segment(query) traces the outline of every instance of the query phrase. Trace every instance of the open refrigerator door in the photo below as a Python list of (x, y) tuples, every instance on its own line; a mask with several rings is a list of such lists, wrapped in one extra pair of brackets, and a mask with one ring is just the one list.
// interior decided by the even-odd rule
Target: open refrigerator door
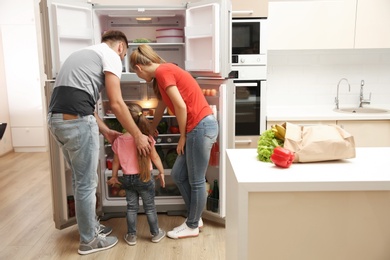
[[(88, 4), (84, 1), (73, 1), (57, 0), (53, 1), (47, 0), (41, 0), (39, 4), (40, 9), (42, 36), (44, 60), (44, 68), (47, 79), (45, 86), (46, 106), (48, 107), (54, 85), (55, 79), (58, 74), (61, 65), (70, 54), (79, 49), (93, 44), (92, 15), (92, 5)], [(74, 198), (72, 188), (72, 173), (60, 149), (52, 136), (48, 132), (50, 159), (52, 191), (53, 217), (56, 229), (63, 229), (76, 223)], [(98, 204), (98, 211), (101, 206)], [(97, 193), (98, 198), (101, 195)]]

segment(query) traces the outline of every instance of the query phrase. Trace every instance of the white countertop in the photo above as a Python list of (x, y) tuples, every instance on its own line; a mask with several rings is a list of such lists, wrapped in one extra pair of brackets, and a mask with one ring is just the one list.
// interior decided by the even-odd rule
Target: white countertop
[(294, 163), (287, 169), (275, 167), (273, 163), (269, 163), (258, 161), (256, 149), (227, 149), (227, 155), (231, 163), (235, 176), (239, 185), (250, 192), (295, 191), (341, 191), (364, 190), (390, 190), (390, 171), (388, 166), (390, 157), (390, 147), (371, 147), (367, 148), (356, 148), (356, 158), (326, 162), (304, 163)]
[[(268, 121), (292, 121), (333, 120), (390, 120), (390, 113), (342, 113), (334, 111), (334, 105), (332, 106), (285, 106), (287, 107), (279, 106), (267, 106), (266, 116)], [(390, 105), (368, 105), (365, 107), (381, 108), (390, 110)], [(345, 105), (340, 107), (342, 108), (347, 107), (357, 107), (350, 105)]]

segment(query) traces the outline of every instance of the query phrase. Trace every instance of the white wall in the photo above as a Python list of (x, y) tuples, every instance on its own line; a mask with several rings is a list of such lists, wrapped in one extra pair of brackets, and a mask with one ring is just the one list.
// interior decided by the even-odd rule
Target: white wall
[(267, 101), (268, 106), (334, 106), (334, 102), (338, 82), (343, 77), (347, 78), (351, 86), (351, 92), (348, 92), (347, 84), (343, 81), (340, 85), (340, 106), (347, 104), (359, 106), (359, 98), (360, 84), (361, 80), (365, 80), (364, 92), (365, 98), (369, 98), (369, 93), (372, 92), (371, 102), (371, 106), (378, 106), (382, 104), (390, 104), (390, 49), (366, 49), (364, 50), (335, 50), (295, 51), (269, 51), (268, 56)]
[[(0, 141), (0, 156), (11, 151), (12, 151), (13, 147), (12, 148), (11, 133), (9, 126), (10, 118), (9, 119), (8, 98), (6, 84), (5, 74), (3, 49), (2, 40), (2, 34), (1, 25), (0, 27), (0, 122), (3, 123), (7, 123), (8, 125), (3, 137)], [(0, 7), (1, 9), (1, 4)]]
[(46, 145), (44, 113), (42, 98), (41, 65), (38, 47), (38, 38), (41, 35), (37, 31), (39, 21), (36, 20), (36, 12), (38, 9), (38, 0), (2, 0), (0, 3), (0, 56), (0, 75), (2, 76), (0, 82), (1, 103), (0, 108), (0, 120), (5, 120), (8, 124), (8, 129), (6, 134), (0, 142), (0, 155), (15, 149), (15, 151), (47, 151)]

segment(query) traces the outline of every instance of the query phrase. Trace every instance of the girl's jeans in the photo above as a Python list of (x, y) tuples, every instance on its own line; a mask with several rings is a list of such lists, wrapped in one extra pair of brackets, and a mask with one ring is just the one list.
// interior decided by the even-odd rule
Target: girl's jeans
[(171, 173), (172, 177), (180, 191), (187, 208), (187, 225), (191, 228), (198, 228), (198, 222), (205, 207), (207, 197), (205, 183), (205, 177), (209, 161), (211, 148), (218, 135), (219, 129), (217, 121), (213, 115), (209, 115), (200, 121), (198, 125), (193, 130), (187, 134), (185, 150), (185, 154), (177, 157)]
[(72, 172), (72, 186), (74, 193), (76, 217), (80, 235), (81, 242), (89, 242), (96, 236), (99, 224), (96, 218), (96, 190), (98, 182), (98, 177), (97, 173), (99, 150), (99, 132), (97, 123), (95, 117), (92, 115), (82, 117), (72, 120), (63, 120), (63, 114), (55, 114), (49, 113), (47, 118), (48, 128), (62, 150), (64, 156)]
[(142, 182), (139, 177), (139, 174), (135, 174), (133, 175), (123, 175), (123, 185), (126, 191), (127, 209), (127, 219), (128, 233), (135, 235), (136, 233), (137, 220), (137, 216), (139, 208), (139, 196), (142, 198), (144, 210), (147, 217), (148, 222), (150, 229), (150, 233), (153, 235), (157, 235), (159, 232), (158, 220), (157, 215), (155, 204), (155, 181), (152, 175), (151, 180), (147, 182)]

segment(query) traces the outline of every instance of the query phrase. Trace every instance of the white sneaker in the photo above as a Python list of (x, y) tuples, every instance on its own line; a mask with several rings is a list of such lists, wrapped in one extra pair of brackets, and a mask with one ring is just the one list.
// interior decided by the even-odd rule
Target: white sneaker
[[(203, 231), (201, 230), (203, 227), (203, 221), (201, 217), (198, 222), (198, 225), (199, 231)], [(173, 230), (175, 230), (182, 227), (182, 226), (186, 224), (187, 218), (186, 218), (184, 222), (179, 226), (174, 228)]]
[(192, 229), (187, 226), (186, 223), (184, 223), (178, 227), (167, 233), (167, 236), (174, 239), (191, 237), (195, 237), (199, 235), (199, 228)]

